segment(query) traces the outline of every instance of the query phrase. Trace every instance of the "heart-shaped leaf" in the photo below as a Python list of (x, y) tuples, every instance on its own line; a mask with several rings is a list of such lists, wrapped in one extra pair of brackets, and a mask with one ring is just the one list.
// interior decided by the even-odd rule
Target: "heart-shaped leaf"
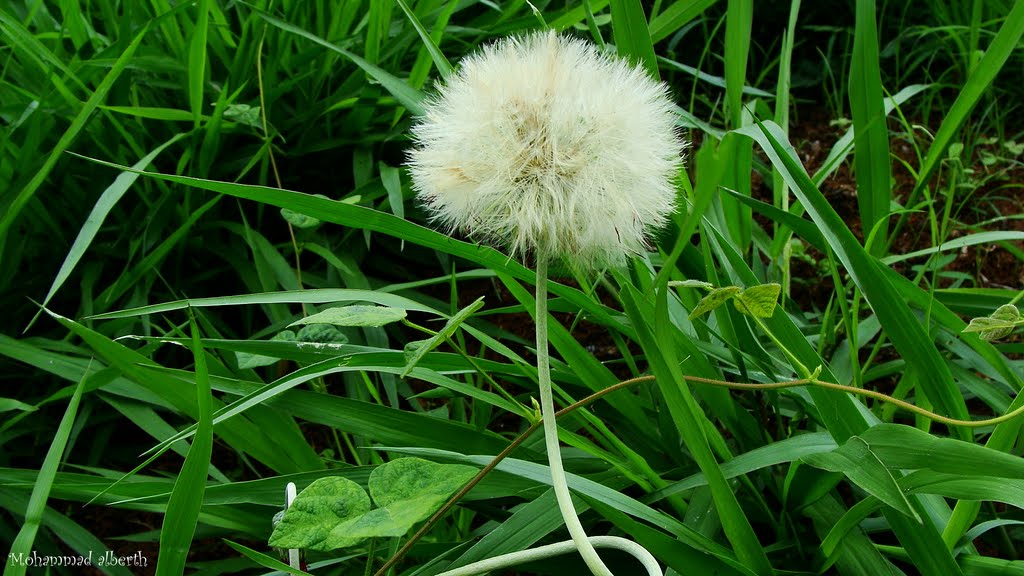
[(326, 551), (355, 545), (369, 538), (403, 536), (416, 524), (432, 515), (447, 498), (472, 478), (478, 470), (469, 466), (453, 464), (440, 464), (413, 457), (397, 459), (377, 467), (369, 477), (369, 489), (378, 508), (370, 510), (370, 499), (360, 485), (343, 477), (319, 478), (302, 491), (275, 527), (270, 542), (272, 546)]
[(689, 317), (691, 319), (713, 310), (740, 292), (741, 288), (734, 286), (728, 286), (714, 289), (700, 301), (690, 314)]
[(735, 307), (742, 313), (757, 317), (766, 318), (771, 317), (774, 311), (781, 289), (781, 285), (774, 283), (769, 283), (750, 287), (737, 294), (734, 300)]
[(980, 338), (989, 341), (1000, 339), (1008, 335), (1017, 326), (1024, 324), (1024, 320), (1016, 306), (1012, 304), (1006, 304), (1001, 306), (989, 316), (972, 319), (963, 332), (974, 332), (979, 333)]
[(269, 541), (270, 545), (283, 548), (301, 548), (313, 550), (326, 551), (357, 544), (364, 539), (352, 535), (347, 528), (354, 524), (370, 511), (370, 500), (363, 488), (348, 478), (334, 476), (317, 479), (300, 493), (275, 528)]

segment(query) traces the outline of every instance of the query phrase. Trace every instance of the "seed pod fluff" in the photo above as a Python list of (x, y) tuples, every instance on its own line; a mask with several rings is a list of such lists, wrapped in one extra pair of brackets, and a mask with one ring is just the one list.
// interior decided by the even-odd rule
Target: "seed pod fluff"
[(645, 251), (648, 233), (662, 225), (675, 206), (675, 178), (684, 146), (666, 87), (648, 76), (644, 69), (600, 52), (594, 44), (549, 32), (503, 39), (464, 59), (457, 73), (426, 104), (426, 113), (411, 130), (416, 144), (408, 161), (415, 191), (436, 222), (478, 240), (506, 247), (513, 256), (531, 255), (548, 259), (566, 257), (585, 267), (622, 264), (627, 254)]

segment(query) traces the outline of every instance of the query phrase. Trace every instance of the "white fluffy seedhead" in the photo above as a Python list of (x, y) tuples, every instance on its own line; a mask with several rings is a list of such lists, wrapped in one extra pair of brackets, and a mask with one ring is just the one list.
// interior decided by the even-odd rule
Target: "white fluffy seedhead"
[(665, 86), (649, 77), (643, 69), (604, 54), (591, 43), (556, 35), (552, 32), (503, 39), (464, 59), (459, 70), (426, 105), (426, 113), (412, 129), (417, 146), (411, 151), (409, 164), (415, 190), (437, 222), (481, 240), (505, 246), (516, 256), (531, 254), (549, 259), (564, 257), (584, 267), (621, 264), (627, 254), (645, 250), (647, 232), (662, 225), (674, 207), (676, 175), (685, 143), (675, 125), (676, 116)]

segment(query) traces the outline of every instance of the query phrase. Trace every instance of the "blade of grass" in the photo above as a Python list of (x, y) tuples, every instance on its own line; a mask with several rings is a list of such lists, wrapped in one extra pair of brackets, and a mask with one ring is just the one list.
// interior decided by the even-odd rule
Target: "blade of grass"
[[(139, 177), (138, 173), (122, 172), (114, 181), (100, 196), (79, 232), (41, 305), (45, 307), (70, 275), (83, 256), (95, 237), (107, 216), (116, 204)], [(144, 169), (165, 149), (185, 136), (185, 133), (179, 133), (156, 148), (132, 167), (138, 169)], [(41, 312), (38, 312), (25, 330), (29, 329)]]
[(872, 255), (881, 255), (885, 253), (888, 230), (887, 222), (891, 195), (891, 165), (889, 154), (888, 130), (883, 102), (875, 10), (875, 0), (857, 0), (856, 5), (855, 29), (849, 86), (849, 97), (855, 137), (854, 161), (857, 184), (858, 207), (866, 237), (872, 230), (877, 230), (869, 251)]
[(397, 0), (399, 5), (410, 21), (420, 37), (424, 46), (429, 53), (438, 71), (441, 75), (443, 79), (447, 81), (453, 72), (453, 68), (436, 43), (404, 0)]
[[(323, 221), (359, 229), (385, 233), (428, 248), (436, 249), (455, 256), (461, 257), (496, 271), (502, 271), (517, 279), (534, 283), (535, 274), (514, 260), (490, 247), (460, 241), (387, 213), (355, 205), (283, 189), (209, 180), (136, 170), (126, 166), (81, 156), (93, 162), (158, 179), (261, 202), (315, 217)], [(561, 284), (552, 283), (549, 290), (592, 316), (594, 321), (631, 336), (633, 332), (620, 317), (614, 316), (604, 307), (578, 290)]]
[[(89, 377), (85, 376), (80, 380), (60, 422), (39, 472), (26, 510), (22, 526), (14, 540), (10, 551), (10, 555), (31, 555), (34, 541), (46, 510), (46, 504), (73, 427), (81, 399), (83, 390)], [(28, 564), (23, 562), (8, 562), (4, 572), (5, 576), (23, 576), (26, 572)]]
[(618, 55), (643, 66), (652, 77), (656, 79), (660, 78), (656, 58), (643, 7), (639, 0), (611, 0), (611, 14), (613, 33)]
[(675, 32), (715, 3), (718, 0), (678, 0), (665, 10), (656, 16), (650, 23), (650, 35), (652, 42), (659, 42)]
[(160, 550), (156, 570), (157, 576), (178, 575), (184, 574), (185, 564), (199, 518), (212, 453), (213, 437), (211, 390), (207, 371), (206, 358), (194, 317), (190, 312), (189, 322), (192, 334), (192, 350), (195, 361), (196, 391), (198, 410), (198, 424), (196, 433), (168, 501), (164, 520), (160, 533)]
[(201, 121), (204, 102), (203, 96), (207, 62), (207, 40), (210, 4), (210, 0), (201, 0), (195, 4), (198, 12), (189, 46), (188, 65), (188, 89), (189, 101), (192, 112), (193, 129), (198, 129)]

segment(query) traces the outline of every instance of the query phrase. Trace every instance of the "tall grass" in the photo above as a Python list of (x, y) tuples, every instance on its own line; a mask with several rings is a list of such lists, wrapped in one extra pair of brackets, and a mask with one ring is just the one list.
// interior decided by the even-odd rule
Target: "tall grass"
[[(995, 416), (1022, 407), (1021, 348), (1013, 336), (992, 342), (965, 330), (968, 321), (1019, 299), (1020, 286), (942, 286), (943, 255), (998, 244), (1019, 261), (1024, 233), (1007, 226), (1013, 215), (992, 213), (983, 226), (959, 221), (955, 209), (985, 146), (981, 134), (1017, 139), (1024, 2), (933, 3), (925, 20), (908, 3), (699, 1), (475, 2), (416, 1), (124, 3), (96, 2), (11, 2), (0, 7), (0, 188), (0, 248), (4, 393), (0, 395), (0, 528), (15, 554), (83, 555), (142, 550), (158, 573), (220, 573), (281, 567), (266, 545), (288, 481), (304, 488), (320, 477), (339, 476), (366, 487), (373, 469), (404, 454), (482, 468), (536, 422), (537, 372), (531, 347), (534, 273), (497, 249), (433, 230), (416, 202), (403, 167), (410, 125), (434, 87), (468, 53), (496, 38), (545, 26), (598, 41), (668, 82), (695, 145), (679, 183), (679, 209), (650, 252), (596, 277), (574, 277), (571, 266), (553, 270), (549, 332), (556, 403), (573, 408), (558, 418), (569, 483), (588, 535), (623, 535), (645, 546), (671, 573), (1014, 574), (1022, 572), (1024, 506), (1018, 420), (978, 428), (944, 427), (880, 402), (815, 386), (736, 392), (695, 379), (764, 383), (809, 378), (881, 391), (954, 418)], [(389, 573), (427, 575), (564, 538), (539, 437), (528, 436), (420, 538), (385, 536), (332, 552), (306, 552), (312, 573), (372, 574), (408, 543)], [(752, 316), (730, 302), (696, 315), (708, 288), (741, 288), (821, 282), (822, 304), (789, 292), (770, 317)], [(820, 165), (808, 170), (797, 128), (830, 100), (851, 113)], [(388, 324), (290, 326), (308, 315), (356, 303), (406, 311)], [(521, 573), (584, 574), (584, 564), (572, 555), (520, 566)], [(828, 186), (843, 176), (857, 188), (855, 210), (831, 204)], [(616, 575), (640, 570), (627, 557), (601, 552)], [(814, 273), (800, 272), (799, 250), (816, 260)], [(918, 147), (910, 159), (893, 154), (903, 140)], [(1019, 164), (999, 159), (1010, 178), (1020, 178)], [(9, 557), (6, 572), (27, 571)]]

